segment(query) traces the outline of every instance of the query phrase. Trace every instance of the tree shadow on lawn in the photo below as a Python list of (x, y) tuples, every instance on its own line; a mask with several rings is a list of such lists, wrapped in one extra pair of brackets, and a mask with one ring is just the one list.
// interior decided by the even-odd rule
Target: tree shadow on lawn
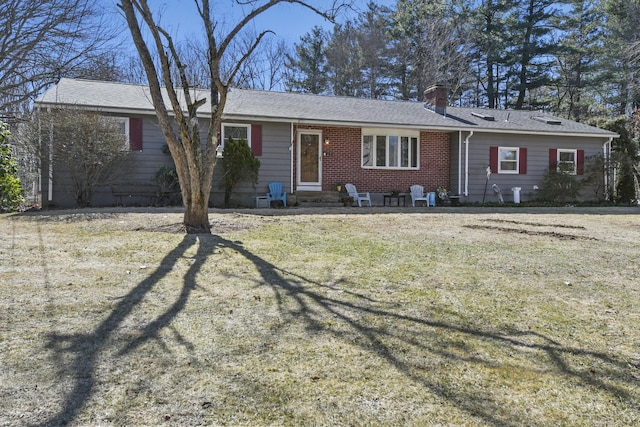
[[(279, 310), (284, 314), (303, 322), (308, 330), (327, 333), (381, 359), (392, 368), (410, 380), (469, 414), (497, 426), (514, 426), (522, 424), (528, 408), (506, 408), (485, 389), (470, 391), (462, 389), (455, 384), (439, 383), (425, 375), (425, 367), (405, 357), (402, 348), (423, 354), (427, 359), (430, 355), (461, 363), (483, 364), (490, 368), (497, 363), (485, 357), (464, 351), (465, 342), (472, 340), (481, 341), (494, 347), (518, 353), (527, 351), (545, 354), (547, 362), (540, 369), (557, 372), (583, 386), (606, 390), (614, 399), (618, 399), (631, 408), (637, 408), (638, 397), (619, 384), (637, 385), (626, 363), (609, 354), (589, 351), (585, 349), (565, 346), (545, 336), (529, 331), (511, 330), (504, 334), (429, 319), (428, 313), (422, 318), (402, 314), (401, 304), (392, 308), (370, 297), (313, 281), (298, 273), (286, 271), (245, 249), (241, 243), (210, 235), (185, 235), (181, 243), (164, 257), (159, 267), (122, 298), (106, 319), (99, 324), (92, 333), (67, 335), (54, 334), (49, 337), (48, 348), (54, 352), (54, 359), (61, 363), (65, 356), (72, 356), (67, 368), (75, 382), (60, 411), (41, 425), (64, 425), (72, 422), (95, 391), (99, 355), (108, 348), (110, 339), (136, 307), (172, 269), (191, 246), (198, 244), (197, 254), (185, 275), (180, 295), (163, 313), (146, 324), (139, 335), (125, 344), (119, 355), (129, 354), (149, 340), (158, 339), (161, 331), (166, 328), (187, 305), (190, 295), (196, 287), (196, 276), (215, 248), (234, 250), (254, 264), (261, 276), (260, 286), (267, 286), (274, 292)], [(603, 366), (594, 372), (575, 367), (570, 359), (575, 356), (586, 358)], [(435, 339), (428, 331), (443, 332), (455, 338)], [(392, 327), (376, 326), (366, 320), (373, 317)], [(336, 320), (330, 324), (321, 320), (329, 316)], [(527, 418), (528, 425), (536, 425), (536, 420)], [(191, 343), (181, 342), (188, 347)]]
[[(424, 318), (403, 315), (401, 303), (394, 308), (384, 308), (388, 303), (376, 301), (370, 297), (311, 280), (300, 274), (283, 270), (247, 250), (239, 244), (220, 238), (220, 245), (237, 251), (254, 264), (262, 277), (261, 285), (269, 287), (274, 293), (280, 311), (305, 323), (307, 330), (327, 333), (385, 360), (387, 364), (411, 380), (451, 403), (472, 417), (477, 417), (492, 425), (501, 426), (520, 426), (526, 418), (527, 425), (546, 424), (530, 418), (527, 407), (504, 408), (504, 404), (492, 398), (488, 389), (465, 391), (455, 384), (449, 386), (432, 381), (425, 374), (425, 367), (414, 361), (408, 361), (404, 352), (409, 348), (426, 356), (433, 355), (456, 362), (478, 364), (489, 367), (510, 368), (508, 363), (493, 361), (488, 357), (452, 350), (456, 347), (464, 348), (467, 341), (481, 341), (504, 353), (513, 353), (534, 359), (529, 353), (546, 355), (545, 363), (538, 361), (535, 375), (553, 371), (583, 386), (605, 390), (615, 400), (623, 401), (630, 408), (637, 409), (639, 395), (626, 389), (636, 387), (638, 383), (628, 363), (609, 354), (561, 344), (547, 336), (531, 331), (511, 330), (500, 333), (445, 322), (429, 320), (428, 309)], [(595, 370), (579, 366), (585, 359), (600, 366)], [(389, 327), (372, 326), (367, 320), (373, 317)], [(433, 339), (435, 335), (428, 331), (444, 332), (449, 339)], [(338, 291), (342, 298), (327, 295), (327, 291)], [(290, 299), (294, 302), (295, 309), (288, 308)], [(325, 322), (327, 317), (334, 318), (337, 322)], [(573, 361), (577, 357), (581, 362)]]
[[(67, 335), (61, 334), (53, 334), (49, 336), (47, 348), (55, 353), (53, 357), (59, 366), (63, 366), (64, 355), (71, 355), (71, 361), (67, 368), (75, 382), (74, 387), (66, 397), (62, 410), (41, 425), (54, 426), (70, 424), (94, 392), (97, 361), (101, 353), (109, 347), (110, 338), (122, 327), (124, 321), (154, 288), (174, 267), (188, 249), (199, 242), (194, 261), (185, 274), (181, 292), (177, 299), (160, 315), (146, 324), (137, 337), (129, 341), (118, 355), (122, 356), (131, 352), (150, 340), (159, 339), (159, 335), (186, 306), (191, 293), (196, 287), (196, 276), (217, 242), (213, 241), (213, 236), (187, 234), (179, 244), (163, 258), (158, 268), (138, 284), (127, 294), (121, 298), (119, 302), (106, 319), (99, 324), (92, 333)], [(190, 343), (182, 340), (181, 344), (190, 347)]]

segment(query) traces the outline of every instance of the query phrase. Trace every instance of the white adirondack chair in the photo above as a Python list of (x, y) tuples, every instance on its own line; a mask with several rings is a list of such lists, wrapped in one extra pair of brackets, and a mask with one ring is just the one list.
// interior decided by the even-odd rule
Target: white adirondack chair
[(430, 206), (428, 195), (424, 193), (424, 187), (419, 185), (412, 185), (410, 188), (412, 204), (413, 207), (415, 207), (415, 202), (418, 201), (424, 201), (426, 207)]
[(349, 196), (353, 198), (358, 204), (359, 207), (362, 207), (362, 203), (363, 201), (367, 201), (369, 205), (370, 208), (371, 206), (371, 201), (369, 192), (363, 193), (358, 193), (356, 187), (352, 184), (346, 184), (345, 187)]

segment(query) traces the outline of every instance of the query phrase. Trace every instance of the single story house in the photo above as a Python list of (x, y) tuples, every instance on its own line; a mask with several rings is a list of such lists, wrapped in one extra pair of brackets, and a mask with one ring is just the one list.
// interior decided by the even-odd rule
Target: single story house
[[(412, 184), (421, 184), (427, 192), (443, 186), (469, 203), (493, 199), (491, 185), (498, 184), (506, 201), (513, 200), (513, 188), (518, 188), (521, 200), (532, 199), (547, 170), (561, 163), (578, 175), (582, 173), (585, 159), (595, 155), (609, 156), (615, 133), (540, 112), (494, 110), (448, 106), (446, 88), (436, 85), (426, 90), (424, 102), (378, 100), (231, 88), (223, 118), (222, 138), (232, 135), (246, 139), (261, 164), (258, 183), (240, 189), (235, 201), (252, 207), (256, 196), (266, 194), (268, 182), (281, 181), (284, 190), (292, 197), (303, 192), (336, 191), (336, 183), (353, 183), (359, 191), (372, 193), (375, 202), (381, 194), (395, 190), (406, 192)], [(132, 182), (151, 182), (158, 168), (172, 162), (163, 148), (166, 144), (155, 117), (148, 86), (64, 78), (40, 97), (36, 104), (37, 108), (70, 107), (98, 111), (121, 119), (128, 134), (132, 155), (136, 156), (136, 167), (126, 178)], [(72, 205), (74, 201), (56, 186), (51, 174), (43, 173), (43, 204)], [(97, 196), (94, 205), (107, 205), (117, 203), (112, 194), (106, 190)], [(215, 182), (212, 189), (212, 204), (220, 207), (223, 194)], [(209, 109), (207, 103), (201, 108), (202, 128), (206, 134)], [(199, 96), (207, 98), (210, 92), (202, 90)]]

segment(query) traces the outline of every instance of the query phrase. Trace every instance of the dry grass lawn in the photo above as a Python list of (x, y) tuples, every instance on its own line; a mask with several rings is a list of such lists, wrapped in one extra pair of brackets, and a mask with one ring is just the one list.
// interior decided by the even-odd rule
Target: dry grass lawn
[(112, 426), (278, 425), (383, 426), (413, 425), (498, 426), (640, 425), (640, 217), (637, 209), (574, 209), (373, 208), (295, 209), (229, 211), (215, 210), (210, 214), (215, 234), (197, 236), (181, 234), (179, 210), (117, 210), (57, 211), (0, 216), (0, 425), (89, 425)]

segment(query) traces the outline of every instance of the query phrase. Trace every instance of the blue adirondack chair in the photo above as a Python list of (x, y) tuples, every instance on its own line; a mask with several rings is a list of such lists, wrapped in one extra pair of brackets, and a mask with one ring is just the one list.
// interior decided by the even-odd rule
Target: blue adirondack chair
[(286, 207), (286, 192), (282, 191), (282, 182), (271, 182), (268, 186), (270, 191), (266, 194), (270, 205), (272, 201), (276, 201), (281, 200), (283, 203), (284, 207)]

